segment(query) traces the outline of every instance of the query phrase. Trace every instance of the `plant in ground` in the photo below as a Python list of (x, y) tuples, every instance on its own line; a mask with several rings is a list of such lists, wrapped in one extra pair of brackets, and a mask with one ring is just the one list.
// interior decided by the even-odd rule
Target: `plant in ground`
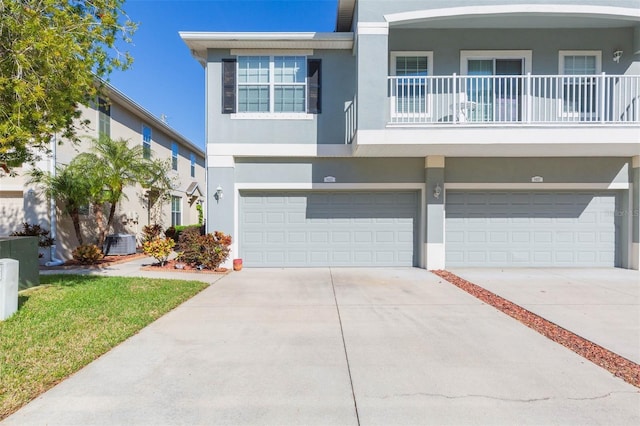
[(154, 240), (159, 238), (162, 233), (162, 226), (158, 224), (154, 224), (152, 225), (148, 225), (144, 226), (142, 230), (143, 234), (143, 243)]
[(103, 253), (97, 246), (92, 244), (88, 245), (82, 245), (73, 250), (72, 255), (75, 260), (82, 264), (90, 265), (95, 264), (104, 257)]
[(225, 261), (228, 259), (230, 253), (231, 237), (217, 230), (214, 234), (198, 235), (195, 232), (183, 233), (180, 243), (180, 249), (179, 260), (192, 266), (215, 270)]
[(33, 236), (38, 237), (38, 243), (39, 247), (49, 247), (55, 243), (54, 239), (49, 236), (50, 231), (36, 224), (32, 225), (24, 221), (22, 231), (17, 231), (12, 233), (11, 236)]
[(144, 253), (155, 258), (160, 264), (162, 266), (164, 265), (172, 251), (172, 250), (175, 245), (175, 241), (170, 238), (163, 238), (165, 239), (156, 238), (156, 239), (144, 242), (142, 248)]

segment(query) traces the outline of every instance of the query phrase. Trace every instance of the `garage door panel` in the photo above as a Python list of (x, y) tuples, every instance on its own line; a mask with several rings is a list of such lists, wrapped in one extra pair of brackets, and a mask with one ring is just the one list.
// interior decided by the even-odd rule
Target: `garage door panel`
[[(469, 192), (449, 191), (447, 195), (446, 214), (446, 262), (448, 267), (461, 266), (614, 266), (616, 256), (615, 211), (616, 202), (615, 195), (610, 193), (558, 192), (545, 191), (539, 192)], [(485, 206), (478, 200), (484, 197), (488, 201)], [(449, 203), (450, 198), (454, 200), (454, 204)]]
[[(248, 266), (413, 266), (416, 262), (418, 192), (351, 191), (345, 192), (256, 192), (242, 191), (239, 205), (240, 209), (240, 255)], [(274, 198), (278, 202), (269, 202)]]

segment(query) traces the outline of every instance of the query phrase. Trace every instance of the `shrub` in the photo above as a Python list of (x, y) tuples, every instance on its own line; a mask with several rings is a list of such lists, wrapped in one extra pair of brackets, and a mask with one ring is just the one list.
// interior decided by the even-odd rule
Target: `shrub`
[(164, 265), (172, 251), (172, 250), (175, 245), (175, 241), (170, 238), (161, 239), (157, 238), (155, 239), (144, 242), (142, 247), (143, 251), (146, 255), (154, 257), (160, 264), (161, 266)]
[(208, 269), (216, 269), (228, 258), (230, 253), (231, 237), (217, 230), (214, 234), (196, 235), (193, 231), (189, 231), (181, 240), (181, 252), (178, 259), (194, 267), (200, 267)]
[(91, 243), (86, 245), (82, 245), (73, 250), (72, 255), (75, 260), (82, 264), (95, 264), (104, 257), (102, 252), (99, 247)]
[(11, 236), (33, 236), (38, 237), (38, 243), (39, 247), (49, 247), (55, 243), (54, 239), (49, 236), (50, 231), (36, 224), (32, 225), (26, 222), (22, 223), (23, 231), (17, 231), (12, 233)]
[(150, 225), (144, 226), (142, 230), (143, 234), (143, 243), (149, 241), (160, 238), (160, 236), (162, 233), (162, 229), (161, 225), (157, 224), (153, 224), (155, 225)]
[(199, 230), (197, 231), (200, 232), (200, 225), (179, 225), (177, 226), (168, 228), (165, 232), (165, 236), (173, 239), (177, 243), (179, 243), (181, 233), (188, 229), (194, 228)]

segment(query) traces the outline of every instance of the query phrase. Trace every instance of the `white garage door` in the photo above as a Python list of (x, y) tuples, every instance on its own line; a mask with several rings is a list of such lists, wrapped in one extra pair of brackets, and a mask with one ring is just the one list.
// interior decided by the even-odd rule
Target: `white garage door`
[(359, 266), (414, 266), (417, 262), (417, 226), (418, 192), (384, 192), (380, 191), (354, 192), (331, 192), (242, 192), (239, 204), (239, 249), (245, 265), (251, 267)]
[(446, 200), (446, 267), (467, 266), (562, 266), (566, 267), (581, 266), (593, 267), (600, 266), (614, 266), (616, 259), (616, 196), (610, 193), (564, 192), (469, 192), (447, 191)]

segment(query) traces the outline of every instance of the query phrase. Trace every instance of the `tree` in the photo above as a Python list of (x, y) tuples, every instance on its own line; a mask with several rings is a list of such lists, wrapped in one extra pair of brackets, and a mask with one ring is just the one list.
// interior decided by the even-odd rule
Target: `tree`
[[(144, 158), (142, 145), (129, 146), (129, 141), (122, 139), (114, 140), (105, 135), (101, 135), (98, 139), (94, 139), (90, 152), (80, 154), (74, 161), (78, 164), (84, 175), (91, 183), (89, 189), (93, 210), (96, 215), (96, 223), (99, 229), (98, 246), (102, 246), (113, 223), (117, 206), (120, 201), (126, 197), (124, 189), (129, 186), (139, 185), (162, 194), (172, 187), (172, 182), (167, 176), (170, 170), (168, 163)], [(103, 208), (109, 204), (109, 214), (105, 225), (102, 215)]]
[(78, 105), (91, 103), (101, 89), (100, 82), (116, 69), (125, 70), (131, 63), (131, 57), (117, 49), (117, 45), (129, 42), (136, 26), (126, 17), (122, 7), (124, 0), (0, 0), (0, 106), (0, 167), (6, 170), (26, 162), (33, 163), (37, 158), (37, 152), (45, 152), (54, 134), (71, 141), (77, 141), (77, 120), (80, 116)]
[(30, 172), (30, 182), (42, 188), (47, 198), (53, 198), (61, 206), (62, 212), (69, 215), (72, 221), (76, 237), (80, 245), (84, 245), (84, 240), (82, 234), (80, 224), (80, 209), (88, 204), (90, 195), (89, 189), (91, 184), (89, 180), (80, 168), (72, 162), (68, 167), (56, 166), (56, 173), (54, 174), (35, 169)]

